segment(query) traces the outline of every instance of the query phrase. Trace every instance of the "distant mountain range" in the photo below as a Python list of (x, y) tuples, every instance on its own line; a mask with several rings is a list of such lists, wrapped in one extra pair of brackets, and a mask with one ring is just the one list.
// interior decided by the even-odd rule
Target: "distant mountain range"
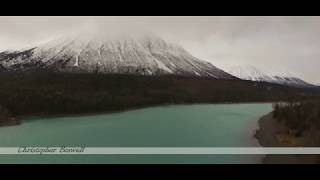
[(283, 70), (277, 70), (271, 73), (268, 73), (264, 72), (253, 66), (235, 66), (227, 70), (227, 72), (241, 79), (246, 80), (257, 81), (262, 82), (266, 82), (284, 85), (296, 87), (314, 87), (314, 85), (303, 80), (293, 75), (293, 74)]
[(167, 42), (160, 38), (152, 35), (137, 37), (107, 38), (98, 34), (89, 36), (78, 34), (59, 38), (30, 49), (19, 51), (10, 51), (0, 52), (0, 72), (62, 72), (85, 73), (121, 74), (154, 75), (175, 75), (201, 77), (208, 77), (216, 79), (241, 79), (255, 81), (260, 81), (279, 84), (296, 87), (312, 87), (313, 85), (301, 79), (290, 74), (268, 74), (263, 72), (252, 66), (244, 67), (234, 67), (226, 71), (220, 69), (208, 62), (199, 59), (193, 56), (179, 45)]

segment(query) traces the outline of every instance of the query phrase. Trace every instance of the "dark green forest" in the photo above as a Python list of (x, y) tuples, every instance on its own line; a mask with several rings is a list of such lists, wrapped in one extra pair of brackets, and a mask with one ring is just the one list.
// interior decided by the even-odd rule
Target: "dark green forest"
[(320, 131), (320, 98), (314, 98), (316, 99), (309, 100), (295, 101), (291, 101), (284, 103), (278, 103), (274, 104), (273, 109), (274, 107), (273, 116), (273, 117), (291, 129), (295, 130), (296, 132), (296, 136), (300, 136), (303, 132), (310, 129), (311, 128), (319, 129)]
[(92, 113), (125, 110), (125, 109), (156, 105), (175, 104), (208, 103), (227, 103), (250, 102), (270, 102), (285, 101), (291, 99), (311, 99), (318, 95), (314, 92), (308, 91), (301, 89), (266, 83), (238, 80), (227, 80), (207, 78), (201, 78), (170, 76), (144, 76), (122, 75), (86, 74), (59, 74), (37, 73), (22, 73), (18, 74), (4, 73), (0, 75), (0, 105), (4, 112), (13, 116), (46, 115)]

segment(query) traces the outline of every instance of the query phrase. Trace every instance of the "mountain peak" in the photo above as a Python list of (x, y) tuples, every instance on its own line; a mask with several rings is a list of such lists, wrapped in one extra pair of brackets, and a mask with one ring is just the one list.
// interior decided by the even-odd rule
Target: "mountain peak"
[(105, 36), (105, 35), (88, 33), (90, 34), (75, 34), (61, 37), (40, 45), (28, 51), (9, 53), (4, 53), (2, 57), (0, 55), (0, 64), (8, 71), (34, 71), (41, 70), (59, 72), (73, 72), (127, 74), (158, 75), (170, 74), (188, 76), (197, 76), (217, 78), (233, 79), (234, 77), (208, 62), (196, 58), (189, 53), (182, 47), (174, 43), (170, 43), (155, 35), (121, 36), (121, 38)]

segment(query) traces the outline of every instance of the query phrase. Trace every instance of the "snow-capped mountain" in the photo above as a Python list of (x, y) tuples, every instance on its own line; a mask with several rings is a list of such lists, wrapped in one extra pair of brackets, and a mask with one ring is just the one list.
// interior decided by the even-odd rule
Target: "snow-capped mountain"
[(85, 36), (77, 35), (60, 38), (38, 46), (28, 50), (20, 51), (8, 51), (0, 53), (0, 71), (17, 72), (39, 71), (62, 72), (75, 72), (98, 73), (132, 74), (153, 75), (163, 75), (168, 74), (219, 78), (228, 79), (235, 79), (235, 77), (227, 73), (208, 62), (199, 59), (193, 56), (180, 46), (175, 44), (169, 43), (158, 37), (154, 36), (129, 37), (121, 38), (107, 38), (98, 35), (94, 36)]
[(274, 83), (279, 84), (296, 87), (311, 87), (315, 85), (313, 85), (297, 77), (291, 73), (283, 70), (274, 70), (271, 72), (267, 73), (262, 71), (255, 67), (251, 66), (235, 66), (231, 68), (227, 71), (227, 72), (241, 79), (246, 80), (256, 81)]

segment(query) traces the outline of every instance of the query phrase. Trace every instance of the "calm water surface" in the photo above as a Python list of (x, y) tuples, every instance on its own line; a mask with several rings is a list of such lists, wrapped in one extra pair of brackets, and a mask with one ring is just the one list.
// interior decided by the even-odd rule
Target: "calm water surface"
[[(221, 104), (217, 105), (209, 104), (204, 105), (183, 105), (147, 108), (142, 109), (110, 114), (75, 117), (43, 118), (38, 118), (26, 119), (20, 126), (4, 127), (0, 127), (0, 147), (31, 146), (76, 146), (99, 147), (244, 147), (259, 146), (256, 140), (253, 136), (254, 132), (257, 127), (257, 119), (272, 110), (271, 104)], [(261, 157), (250, 155), (0, 155), (0, 163), (258, 163)]]

